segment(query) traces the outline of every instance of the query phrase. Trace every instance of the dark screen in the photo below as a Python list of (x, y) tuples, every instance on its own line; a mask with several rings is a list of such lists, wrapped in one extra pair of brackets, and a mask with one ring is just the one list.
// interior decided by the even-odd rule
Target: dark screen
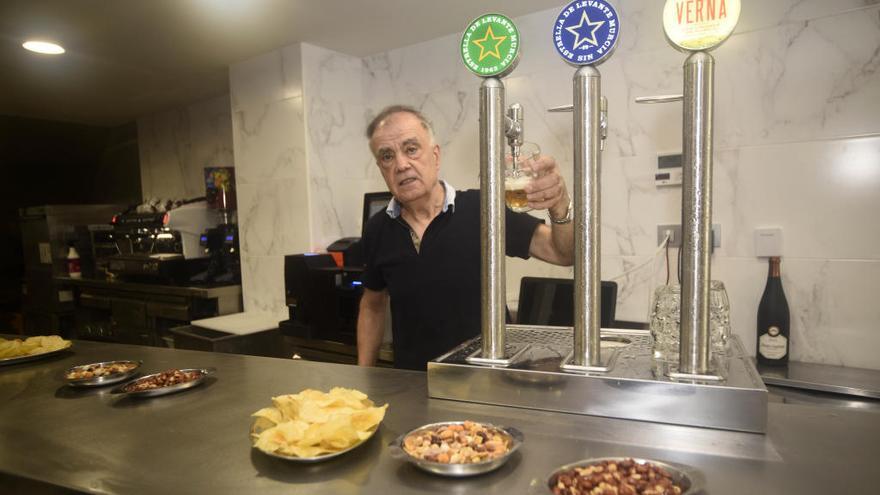
[(362, 237), (369, 219), (375, 214), (386, 209), (387, 206), (392, 197), (392, 193), (385, 191), (387, 192), (377, 192), (365, 193), (364, 198), (362, 232)]
[[(523, 277), (521, 281), (520, 294), (517, 322), (521, 324), (526, 324), (560, 326), (571, 326), (573, 322), (573, 280), (569, 279), (541, 278), (537, 277)], [(617, 288), (617, 283), (603, 281), (600, 296), (600, 325), (605, 328), (611, 327), (615, 317)]]

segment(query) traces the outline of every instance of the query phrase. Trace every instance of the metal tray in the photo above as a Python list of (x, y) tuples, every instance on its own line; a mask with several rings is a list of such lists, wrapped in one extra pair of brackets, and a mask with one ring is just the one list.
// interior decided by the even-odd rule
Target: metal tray
[(390, 453), (393, 458), (409, 462), (426, 471), (440, 475), (454, 477), (463, 477), (472, 476), (489, 472), (499, 468), (508, 461), (511, 456), (519, 449), (525, 439), (523, 433), (512, 427), (499, 426), (488, 423), (473, 421), (491, 429), (500, 431), (510, 436), (511, 442), (508, 453), (501, 457), (477, 463), (461, 463), (453, 464), (433, 462), (415, 458), (406, 452), (403, 447), (404, 440), (407, 436), (426, 429), (431, 429), (448, 425), (463, 425), (465, 421), (450, 421), (427, 424), (400, 435), (390, 445)]
[[(64, 372), (63, 377), (67, 384), (74, 387), (90, 387), (110, 385), (127, 379), (135, 375), (143, 361), (119, 360), (116, 361), (107, 361), (75, 366), (68, 369)], [(91, 367), (108, 366), (115, 364), (121, 364), (124, 363), (130, 363), (135, 364), (133, 368), (125, 372), (111, 374), (89, 378), (75, 379), (68, 378), (68, 374), (74, 371)]]
[(552, 494), (551, 483), (560, 472), (572, 469), (578, 467), (586, 467), (593, 464), (597, 464), (603, 461), (614, 461), (621, 462), (627, 459), (630, 459), (640, 464), (650, 463), (667, 471), (671, 476), (674, 482), (678, 484), (682, 489), (682, 495), (694, 495), (702, 492), (704, 488), (705, 483), (703, 475), (693, 467), (649, 459), (630, 457), (602, 457), (600, 458), (592, 458), (579, 461), (562, 466), (556, 469), (548, 476), (543, 485), (544, 489), (536, 493), (545, 494)]
[(72, 346), (72, 342), (68, 342), (67, 346), (63, 347), (63, 348), (43, 353), (12, 357), (4, 358), (0, 358), (0, 366), (16, 364), (45, 358), (59, 354), (67, 350)]
[[(252, 446), (253, 449), (269, 456), (294, 462), (305, 463), (316, 463), (328, 460), (342, 455), (363, 445), (373, 437), (381, 425), (381, 422), (370, 431), (370, 436), (351, 446), (343, 450), (311, 457), (290, 456), (273, 452), (267, 452), (257, 448), (256, 446)], [(250, 436), (252, 443), (254, 439), (254, 435), (259, 434), (262, 430), (257, 427), (256, 420), (252, 425), (250, 432)]]
[(161, 372), (143, 376), (119, 386), (112, 391), (115, 394), (121, 394), (133, 397), (152, 397), (170, 394), (182, 391), (197, 386), (202, 383), (207, 376), (212, 374), (217, 370), (214, 368), (183, 368), (178, 371), (187, 372), (199, 372), (199, 376), (193, 380), (165, 387), (136, 391), (126, 391), (127, 387), (140, 381), (149, 379), (161, 373)]

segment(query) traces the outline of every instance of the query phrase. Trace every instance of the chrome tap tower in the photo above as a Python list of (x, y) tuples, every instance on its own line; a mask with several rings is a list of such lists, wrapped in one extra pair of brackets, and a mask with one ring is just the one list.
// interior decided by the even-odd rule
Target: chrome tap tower
[[(607, 131), (607, 102), (601, 95), (601, 76), (595, 65), (605, 60), (613, 50), (619, 35), (616, 13), (610, 5), (606, 4), (592, 12), (592, 21), (589, 10), (574, 3), (561, 12), (553, 30), (558, 54), (568, 63), (578, 67), (573, 77), (573, 105), (554, 108), (550, 111), (573, 111), (573, 187), (574, 229), (575, 233), (573, 343), (572, 353), (564, 359), (560, 367), (564, 371), (607, 372), (612, 364), (612, 354), (603, 356), (601, 345), (600, 308), (601, 270), (600, 252), (601, 242), (601, 156)], [(564, 42), (563, 31), (573, 36), (570, 44)], [(597, 31), (592, 27), (603, 28), (605, 36), (597, 38)]]
[[(517, 57), (499, 53), (501, 29), (486, 30), (504, 16), (487, 15), (471, 23), (462, 40), (462, 52), (469, 68), (484, 78), (480, 92), (482, 283), (482, 336), (466, 342), (428, 363), (428, 390), (430, 397), (751, 432), (766, 432), (767, 390), (735, 334), (718, 360), (710, 360), (708, 331), (709, 231), (711, 222), (712, 58), (700, 48), (685, 63), (685, 124), (683, 141), (686, 166), (683, 196), (684, 253), (684, 289), (680, 363), (671, 363), (653, 358), (653, 340), (648, 330), (600, 328), (600, 202), (601, 154), (607, 129), (607, 104), (601, 96), (601, 76), (595, 65), (610, 55), (620, 31), (617, 14), (609, 3), (575, 0), (563, 8), (553, 26), (554, 47), (568, 64), (577, 66), (573, 79), (573, 103), (550, 111), (573, 111), (574, 220), (575, 248), (573, 327), (505, 325), (503, 150), (505, 136), (515, 153), (522, 136), (522, 110), (514, 106), (504, 116), (504, 87), (497, 73), (489, 75), (477, 64), (471, 64), (467, 55), (484, 61), (496, 54), (514, 61)], [(650, 102), (681, 100), (682, 95), (639, 99)], [(691, 26), (693, 32), (712, 36), (712, 26)], [(666, 8), (675, 11), (678, 0), (668, 0)], [(735, 3), (738, 16), (738, 0), (726, 0), (728, 8)], [(666, 29), (671, 42), (678, 39)], [(483, 46), (495, 47), (488, 55)]]
[(515, 159), (522, 144), (524, 123), (522, 107), (518, 103), (505, 108), (505, 89), (501, 78), (513, 71), (519, 61), (520, 39), (516, 27), (510, 19), (500, 14), (485, 14), (472, 22), (465, 31), (462, 40), (461, 53), (466, 66), (483, 80), (480, 90), (479, 125), (480, 149), (480, 189), (481, 255), (483, 261), (481, 267), (481, 348), (467, 356), (466, 361), (476, 365), (507, 366), (528, 347), (508, 344), (506, 337), (505, 221), (504, 175), (505, 137)]
[(709, 366), (709, 304), (712, 206), (712, 171), (714, 60), (707, 52), (697, 51), (688, 57), (684, 65), (684, 102), (682, 217), (682, 283), (679, 376), (717, 376), (715, 372), (710, 373)]

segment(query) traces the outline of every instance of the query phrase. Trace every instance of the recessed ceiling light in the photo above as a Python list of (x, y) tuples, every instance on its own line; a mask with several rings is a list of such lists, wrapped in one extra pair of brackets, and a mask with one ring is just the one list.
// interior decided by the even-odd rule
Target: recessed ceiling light
[(38, 53), (55, 55), (65, 53), (65, 49), (61, 46), (52, 42), (29, 40), (22, 44), (23, 48)]

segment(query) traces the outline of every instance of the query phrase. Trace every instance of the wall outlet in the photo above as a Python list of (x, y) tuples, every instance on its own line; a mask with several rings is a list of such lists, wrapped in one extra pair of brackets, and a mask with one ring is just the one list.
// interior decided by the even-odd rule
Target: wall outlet
[[(657, 244), (662, 243), (665, 238), (667, 230), (672, 232), (669, 244), (669, 247), (676, 248), (680, 248), (682, 241), (681, 225), (677, 224), (665, 224), (657, 226)], [(721, 224), (713, 224), (712, 228), (713, 238), (713, 248), (717, 248), (721, 246)]]

